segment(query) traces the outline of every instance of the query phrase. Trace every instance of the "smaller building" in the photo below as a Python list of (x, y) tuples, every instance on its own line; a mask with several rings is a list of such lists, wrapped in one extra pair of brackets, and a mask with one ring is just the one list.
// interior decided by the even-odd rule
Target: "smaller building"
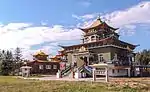
[(21, 70), (22, 77), (29, 77), (30, 76), (30, 72), (32, 67), (27, 66), (23, 66), (22, 65)]
[(50, 58), (52, 62), (59, 62), (60, 66), (60, 70), (64, 70), (66, 67), (67, 57), (65, 55), (64, 50), (59, 50), (57, 55), (55, 55), (55, 56)]
[(132, 66), (134, 67), (134, 76), (141, 77), (150, 77), (150, 65), (136, 65)]
[(32, 67), (31, 72), (31, 74), (41, 74), (52, 75), (56, 75), (56, 74), (60, 68), (59, 62), (53, 62), (49, 60), (48, 61), (48, 56), (50, 56), (41, 51), (37, 52), (34, 56), (33, 54), (33, 61), (28, 62), (27, 65), (31, 67)]

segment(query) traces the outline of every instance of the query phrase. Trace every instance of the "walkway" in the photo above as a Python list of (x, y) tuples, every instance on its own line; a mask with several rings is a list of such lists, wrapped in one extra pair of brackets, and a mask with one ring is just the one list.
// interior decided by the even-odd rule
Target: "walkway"
[[(94, 78), (82, 78), (78, 79), (66, 77), (64, 78), (56, 78), (56, 76), (50, 76), (46, 77), (36, 78), (32, 77), (34, 78), (29, 77), (29, 78), (19, 76), (16, 78), (28, 79), (41, 80), (54, 80), (67, 81), (91, 81), (92, 83), (93, 79)], [(96, 81), (105, 82), (105, 80), (103, 80), (99, 79), (99, 80)]]
[[(114, 78), (110, 77), (109, 80), (110, 83), (119, 83), (119, 85), (123, 83), (130, 83), (135, 82), (142, 83), (150, 85), (150, 77), (146, 77), (134, 78), (121, 78), (123, 77), (118, 78)], [(56, 76), (47, 76), (39, 78), (32, 77), (31, 79), (31, 77), (27, 78), (19, 76), (16, 78), (29, 79), (39, 80), (43, 81), (50, 80), (55, 81), (53, 80), (64, 81), (87, 81), (91, 82), (94, 80), (91, 78), (84, 78), (76, 79), (67, 77), (63, 78), (56, 78)], [(102, 79), (98, 79), (98, 80), (95, 81), (98, 82), (105, 82), (104, 78), (102, 81)]]

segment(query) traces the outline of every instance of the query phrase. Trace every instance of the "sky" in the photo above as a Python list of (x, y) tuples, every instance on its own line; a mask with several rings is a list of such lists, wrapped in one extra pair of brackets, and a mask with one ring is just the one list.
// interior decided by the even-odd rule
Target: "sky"
[(89, 27), (94, 20), (100, 15), (102, 20), (112, 27), (119, 28), (117, 31), (120, 36), (120, 39), (127, 42), (137, 45), (141, 45), (135, 49), (135, 52), (140, 51), (144, 49), (150, 49), (150, 41), (149, 43), (150, 35), (150, 0), (113, 0), (115, 1), (109, 0), (0, 0), (0, 49), (6, 49), (13, 50), (17, 47), (21, 47), (24, 58), (31, 59), (33, 54), (38, 51), (41, 50), (45, 51), (48, 55), (53, 55), (57, 54), (57, 51), (61, 49), (58, 45), (64, 45), (64, 46), (68, 45), (79, 44), (81, 39), (82, 31), (77, 28), (83, 27)]

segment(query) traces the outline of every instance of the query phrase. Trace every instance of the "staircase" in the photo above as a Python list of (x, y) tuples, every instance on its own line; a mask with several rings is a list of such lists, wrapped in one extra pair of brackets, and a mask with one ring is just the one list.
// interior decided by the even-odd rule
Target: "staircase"
[(79, 68), (79, 72), (82, 73), (86, 73), (87, 77), (92, 77), (92, 68), (88, 67), (90, 66), (85, 66), (83, 65)]
[(61, 71), (61, 76), (63, 77), (68, 76), (71, 72), (71, 65), (68, 65), (65, 69)]
[(68, 67), (67, 65), (65, 69), (61, 71), (61, 76), (64, 77), (70, 76), (71, 72), (72, 71), (77, 72), (77, 70), (81, 73), (85, 73), (87, 77), (92, 77), (92, 68), (88, 66), (82, 65), (82, 66), (78, 68), (74, 67), (72, 69), (71, 65), (68, 65)]

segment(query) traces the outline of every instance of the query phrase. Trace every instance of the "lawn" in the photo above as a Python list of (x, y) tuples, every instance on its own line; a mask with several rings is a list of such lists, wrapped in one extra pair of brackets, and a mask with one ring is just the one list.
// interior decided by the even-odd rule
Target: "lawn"
[(148, 84), (144, 84), (144, 87), (143, 85), (139, 85), (139, 83), (136, 83), (136, 86), (132, 87), (129, 86), (131, 85), (125, 84), (121, 85), (115, 82), (116, 83), (111, 82), (111, 83), (89, 82), (74, 82), (56, 81), (47, 81), (29, 80), (17, 79), (17, 78), (10, 76), (0, 76), (0, 92), (148, 92), (150, 89)]

